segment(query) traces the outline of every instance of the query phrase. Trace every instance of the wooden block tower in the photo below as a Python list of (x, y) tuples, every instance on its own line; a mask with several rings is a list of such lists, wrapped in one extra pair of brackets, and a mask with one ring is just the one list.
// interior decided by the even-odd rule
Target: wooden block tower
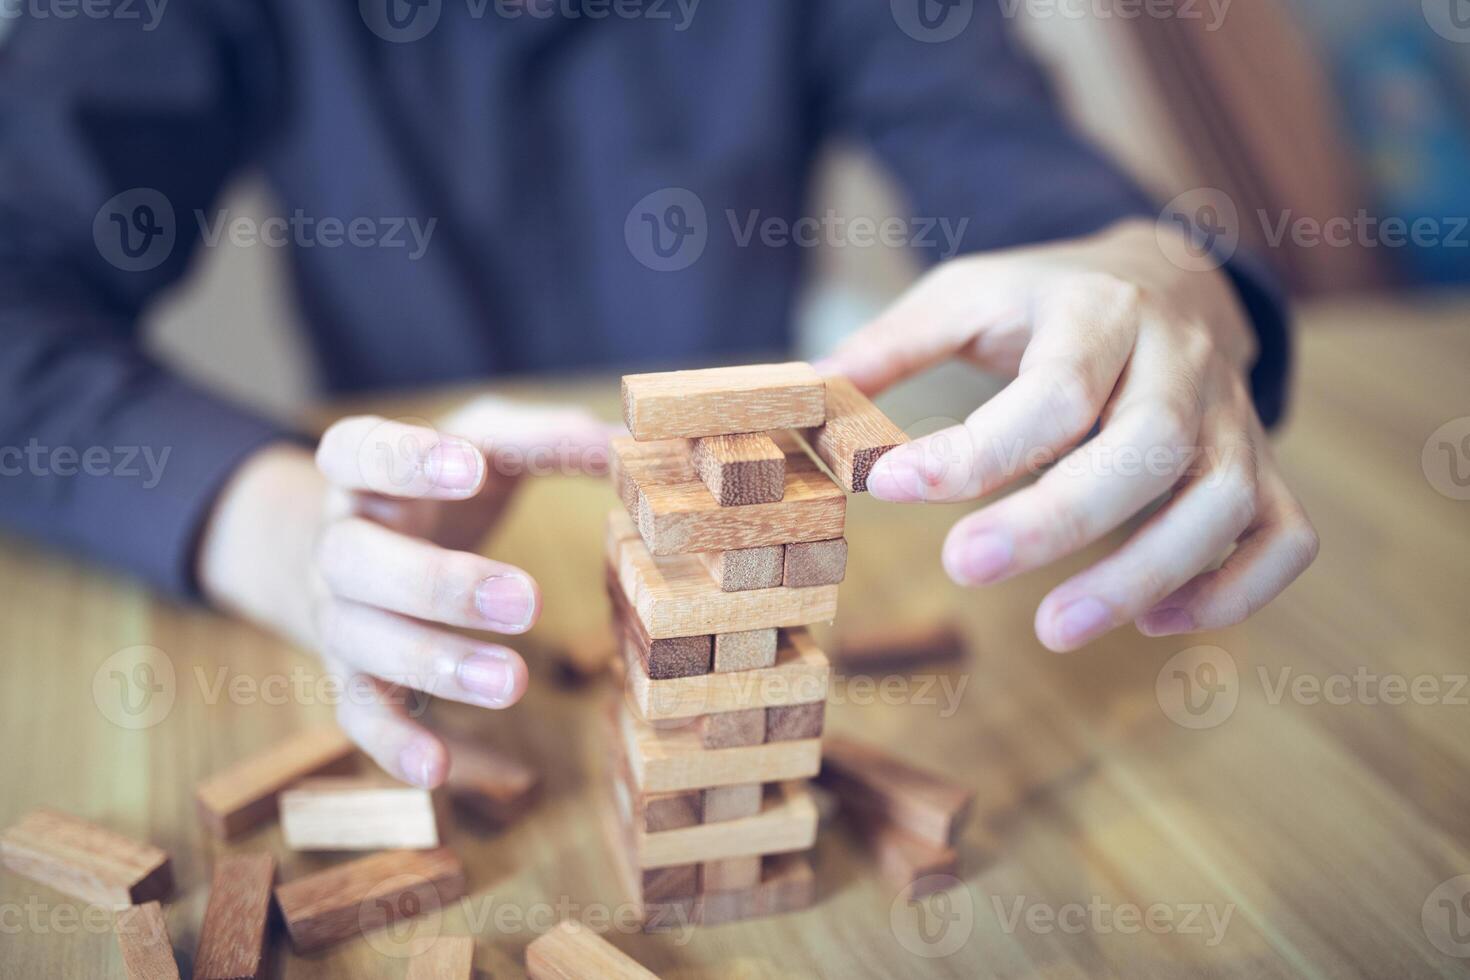
[(608, 749), (613, 843), (646, 928), (725, 922), (804, 908), (813, 900), (815, 879), (805, 852), (815, 843), (818, 813), (806, 781), (819, 772), (830, 664), (805, 627), (833, 619), (846, 564), (845, 492), (862, 492), (875, 459), (906, 437), (848, 382), (820, 377), (808, 364), (789, 363), (625, 376), (622, 387), (624, 415), (632, 437), (613, 441), (612, 478), (624, 508), (608, 515), (605, 545), (607, 584), (626, 667), (624, 696), (609, 714)]

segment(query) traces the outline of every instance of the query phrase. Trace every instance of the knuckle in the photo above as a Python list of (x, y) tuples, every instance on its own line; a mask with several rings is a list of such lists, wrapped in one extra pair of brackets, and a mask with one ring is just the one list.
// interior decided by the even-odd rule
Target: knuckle
[(1283, 528), (1283, 544), (1287, 551), (1289, 561), (1294, 572), (1298, 574), (1314, 562), (1320, 550), (1320, 539), (1315, 528), (1305, 514), (1298, 514), (1286, 522)]
[(1090, 539), (1089, 526), (1083, 509), (1059, 499), (1053, 499), (1040, 508), (1041, 520), (1033, 526), (1031, 534), (1033, 545), (1040, 551), (1051, 554), (1061, 554), (1070, 553), (1086, 545)]
[(1219, 478), (1217, 490), (1220, 500), (1221, 509), (1232, 526), (1241, 532), (1254, 521), (1257, 511), (1258, 489), (1254, 473), (1241, 466), (1232, 466), (1225, 469)]
[(336, 521), (329, 524), (318, 534), (315, 544), (313, 558), (318, 569), (329, 584), (334, 584), (339, 570), (350, 565), (349, 557), (352, 547), (351, 523), (344, 521)]
[(1096, 421), (1103, 396), (1099, 385), (1088, 373), (1082, 365), (1075, 362), (1061, 362), (1048, 369), (1045, 401), (1049, 413), (1065, 437), (1075, 437), (1087, 432)]
[(426, 559), (424, 573), (421, 582), (421, 601), (426, 608), (441, 616), (457, 611), (464, 605), (468, 592), (473, 588), (474, 572), (471, 566), (475, 561), (469, 556), (449, 551), (439, 551)]

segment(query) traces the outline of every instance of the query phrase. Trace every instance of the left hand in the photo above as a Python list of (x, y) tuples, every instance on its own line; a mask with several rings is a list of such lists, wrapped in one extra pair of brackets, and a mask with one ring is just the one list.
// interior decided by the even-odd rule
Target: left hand
[(951, 356), (1015, 379), (965, 420), (884, 455), (868, 479), (873, 496), (889, 501), (954, 501), (982, 497), (1051, 462), (1057, 462), (1032, 484), (959, 520), (942, 548), (945, 570), (960, 585), (990, 584), (1049, 564), (1094, 542), (1167, 496), (1117, 550), (1050, 591), (1036, 612), (1036, 636), (1053, 651), (1070, 651), (1129, 621), (1151, 637), (1220, 628), (1240, 622), (1274, 598), (1312, 562), (1319, 548), (1316, 532), (1277, 468), (1249, 392), (1248, 376), (1256, 341), (1229, 280), (1220, 271), (1183, 271), (1163, 256), (1152, 222), (1132, 221), (1083, 240), (958, 258), (933, 269), (872, 324), (850, 337), (821, 368), (848, 376), (869, 395)]

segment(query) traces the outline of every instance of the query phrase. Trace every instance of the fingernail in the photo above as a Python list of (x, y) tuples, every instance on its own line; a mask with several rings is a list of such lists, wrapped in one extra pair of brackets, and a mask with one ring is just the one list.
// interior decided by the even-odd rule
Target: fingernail
[(1111, 618), (1111, 614), (1107, 606), (1096, 598), (1086, 597), (1072, 602), (1064, 607), (1054, 618), (1055, 629), (1064, 645), (1071, 646), (1079, 645), (1107, 626)]
[(877, 460), (868, 477), (867, 485), (869, 491), (875, 498), (891, 502), (915, 502), (924, 500), (924, 483), (921, 460), (912, 448), (906, 447), (887, 452)]
[(425, 458), (426, 473), (434, 486), (449, 490), (470, 491), (479, 486), (481, 459), (477, 450), (468, 442), (457, 439), (444, 439), (430, 449)]
[(492, 706), (505, 706), (512, 702), (515, 683), (515, 669), (508, 656), (502, 652), (485, 651), (471, 654), (460, 661), (457, 670), (457, 677), (462, 687)]
[(1138, 625), (1141, 632), (1148, 636), (1165, 636), (1195, 631), (1195, 623), (1191, 614), (1183, 608), (1154, 610), (1139, 620)]
[(432, 772), (435, 754), (432, 746), (422, 740), (414, 740), (402, 749), (399, 756), (399, 765), (402, 776), (414, 784), (426, 788), (433, 785)]
[(529, 579), (522, 574), (510, 573), (485, 578), (478, 586), (475, 595), (475, 603), (478, 611), (492, 626), (506, 631), (521, 632), (529, 628), (535, 611), (535, 591)]
[(994, 581), (1009, 569), (1013, 561), (1014, 549), (1010, 536), (1003, 532), (991, 530), (977, 533), (966, 539), (954, 549), (954, 571), (958, 573), (955, 577), (964, 584), (979, 585)]

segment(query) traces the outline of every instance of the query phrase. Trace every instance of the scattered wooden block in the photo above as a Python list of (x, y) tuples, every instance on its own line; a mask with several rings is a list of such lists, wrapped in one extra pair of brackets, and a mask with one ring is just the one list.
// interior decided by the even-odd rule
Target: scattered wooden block
[(652, 554), (661, 556), (698, 552), (720, 552), (842, 537), (845, 522), (846, 496), (794, 440), (782, 433), (774, 440), (786, 452), (784, 489), (780, 501), (722, 508), (709, 492), (689, 461), (689, 444), (684, 440), (640, 444), (624, 437), (612, 440), (611, 466), (624, 503), (633, 502), (636, 506), (626, 509)]
[(703, 483), (720, 506), (738, 506), (781, 501), (784, 491), (786, 455), (769, 436), (762, 433), (744, 433), (695, 439), (692, 444), (691, 463)]
[(689, 676), (706, 673), (711, 669), (713, 638), (710, 634), (651, 639), (637, 612), (633, 609), (618, 580), (616, 569), (607, 566), (607, 588), (613, 607), (615, 621), (624, 631), (625, 637), (633, 643), (639, 659), (649, 676), (655, 679)]
[(473, 937), (465, 936), (439, 936), (428, 950), (414, 957), (410, 962), (406, 980), (473, 980), (474, 974), (473, 962), (475, 945)]
[(827, 398), (822, 377), (806, 362), (784, 363), (625, 375), (621, 386), (623, 417), (633, 437), (640, 441), (754, 432), (819, 425), (827, 418)]
[(316, 950), (412, 916), (438, 910), (464, 894), (466, 882), (462, 864), (451, 850), (443, 848), (426, 851), (385, 851), (331, 867), (277, 887), (276, 899), (295, 949), (300, 953)]
[(900, 889), (905, 898), (917, 898), (943, 888), (944, 877), (958, 879), (958, 856), (954, 847), (920, 838), (885, 820), (860, 811), (847, 811), (847, 822), (873, 856), (883, 878)]
[(801, 739), (819, 738), (823, 732), (826, 702), (818, 701), (811, 703), (767, 708), (764, 717), (764, 741), (771, 742)]
[(782, 584), (788, 587), (804, 587), (839, 584), (844, 580), (848, 553), (848, 546), (845, 538), (838, 538), (826, 541), (793, 543), (785, 546)]
[(951, 620), (940, 620), (844, 634), (839, 639), (832, 654), (833, 667), (844, 673), (857, 674), (910, 669), (919, 665), (965, 659), (967, 652), (965, 636), (958, 623)]
[(114, 930), (122, 956), (125, 970), (129, 980), (179, 980), (180, 975), (174, 955), (163, 909), (159, 902), (152, 901), (121, 910), (114, 918)]
[(344, 763), (356, 749), (351, 741), (336, 725), (326, 725), (296, 733), (263, 751), (239, 761), (201, 782), (197, 788), (196, 799), (201, 820), (217, 836), (229, 838), (270, 818), (276, 814), (278, 793), (304, 777), (318, 774)]
[(706, 570), (723, 592), (734, 592), (777, 587), (783, 584), (785, 549), (779, 545), (730, 551), (699, 553), (699, 558)]
[(628, 664), (627, 689), (630, 698), (646, 721), (660, 721), (726, 713), (759, 708), (824, 701), (828, 692), (830, 669), (826, 657), (805, 629), (782, 630), (775, 665), (761, 669), (715, 673), (662, 680), (650, 679), (635, 658)]
[(844, 736), (829, 736), (825, 742), (824, 762), (820, 782), (838, 794), (845, 812), (857, 813), (861, 818), (884, 820), (924, 840), (940, 846), (952, 845), (972, 805), (975, 792), (941, 777), (919, 769), (875, 747)]
[(752, 708), (743, 710), (722, 712), (705, 715), (698, 719), (702, 742), (705, 748), (726, 748), (759, 744), (766, 740), (766, 709)]
[(526, 951), (526, 969), (531, 980), (657, 980), (656, 976), (583, 925), (571, 920), (564, 920), (555, 927), (531, 942)]
[[(808, 778), (816, 774), (821, 765), (821, 741), (816, 739), (792, 741), (728, 749), (704, 749), (698, 730), (689, 725), (660, 731), (625, 711), (619, 713), (620, 730), (630, 769), (638, 790), (651, 793), (670, 792), (747, 783), (759, 783)], [(704, 815), (706, 823), (713, 819), (707, 794)]]
[(552, 655), (558, 680), (562, 683), (570, 686), (583, 684), (602, 675), (618, 655), (618, 638), (614, 629), (603, 627), (580, 633), (553, 648)]
[(130, 838), (70, 814), (44, 807), (33, 809), (0, 835), (0, 861), (12, 872), (89, 903), (112, 906), (134, 905), (168, 897), (173, 885), (169, 855), (157, 847)]
[(761, 812), (765, 795), (762, 785), (757, 783), (740, 784), (711, 787), (704, 790), (704, 823), (710, 824), (754, 818)]
[(286, 846), (294, 850), (339, 850), (426, 849), (439, 846), (439, 833), (429, 790), (393, 783), (374, 777), (319, 777), (303, 781), (280, 795), (281, 826)]
[(846, 378), (829, 376), (826, 380), (826, 418), (824, 424), (803, 430), (803, 435), (816, 454), (828, 466), (846, 493), (866, 492), (868, 475), (880, 456), (897, 446), (909, 441), (905, 433), (888, 418)]
[(261, 972), (276, 865), (272, 854), (257, 853), (222, 856), (214, 867), (210, 894), (199, 936), (193, 974), (194, 980), (255, 980)]
[(776, 663), (779, 643), (778, 632), (774, 627), (717, 634), (713, 638), (713, 670), (718, 673), (752, 670), (773, 667)]
[(734, 858), (706, 862), (701, 868), (701, 892), (740, 891), (757, 887), (761, 882), (762, 858), (758, 855)]
[(614, 510), (609, 516), (607, 556), (617, 570), (618, 583), (651, 639), (724, 633), (771, 627), (790, 627), (831, 620), (836, 614), (837, 586), (791, 589), (783, 587), (726, 593), (712, 581), (696, 555), (651, 556), (626, 514)]
[[(779, 785), (774, 793), (763, 794), (759, 786), (754, 786), (753, 795), (758, 809), (751, 815), (653, 834), (635, 833), (634, 854), (639, 867), (644, 869), (694, 865), (709, 861), (808, 849), (816, 842), (817, 810), (804, 781), (790, 781)], [(710, 806), (707, 790), (706, 809)]]
[(496, 826), (504, 826), (517, 820), (533, 802), (540, 784), (540, 772), (521, 761), (488, 745), (483, 741), (457, 735), (444, 738), (450, 753), (450, 768), (444, 787), (453, 804)]

